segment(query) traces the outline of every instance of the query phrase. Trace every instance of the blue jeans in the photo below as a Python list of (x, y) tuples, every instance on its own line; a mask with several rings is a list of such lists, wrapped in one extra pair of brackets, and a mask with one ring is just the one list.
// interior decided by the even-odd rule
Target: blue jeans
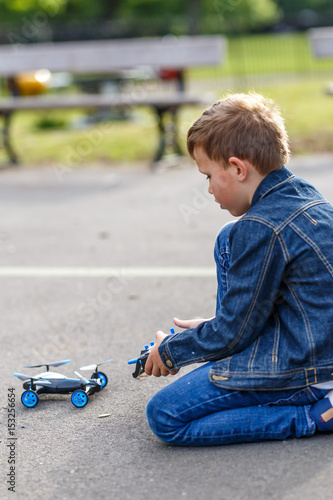
[[(213, 363), (207, 363), (180, 378), (154, 395), (148, 403), (146, 413), (149, 426), (161, 440), (170, 444), (190, 446), (202, 446), (252, 442), (275, 439), (282, 440), (291, 437), (309, 436), (315, 433), (316, 425), (309, 417), (309, 409), (312, 404), (325, 396), (328, 392), (311, 387), (296, 390), (288, 389), (280, 391), (239, 391), (222, 389), (212, 384), (209, 379), (209, 372)], [(221, 299), (227, 288), (227, 274), (230, 258), (229, 235), (232, 224), (227, 224), (220, 232), (217, 238), (214, 252), (217, 268), (217, 310), (220, 305)]]

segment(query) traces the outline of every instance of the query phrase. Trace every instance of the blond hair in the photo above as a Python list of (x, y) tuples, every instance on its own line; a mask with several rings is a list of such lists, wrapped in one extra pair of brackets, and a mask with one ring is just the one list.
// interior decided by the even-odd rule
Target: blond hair
[(207, 156), (212, 160), (221, 163), (227, 169), (229, 157), (234, 156), (249, 161), (257, 170), (260, 174), (265, 175), (272, 171), (280, 168), (288, 162), (290, 154), (288, 137), (281, 114), (274, 102), (258, 94), (252, 92), (248, 94), (230, 94), (225, 98), (218, 101), (205, 111), (189, 130), (187, 137), (187, 147), (190, 155), (194, 160), (194, 151), (196, 147), (202, 147)]

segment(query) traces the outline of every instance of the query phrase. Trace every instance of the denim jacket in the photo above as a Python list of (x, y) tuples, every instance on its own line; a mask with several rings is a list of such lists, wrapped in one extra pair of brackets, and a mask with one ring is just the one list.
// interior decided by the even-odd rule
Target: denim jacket
[(230, 233), (231, 260), (228, 275), (228, 289), (222, 300), (222, 305), (214, 319), (204, 322), (196, 328), (177, 333), (164, 339), (159, 348), (160, 357), (169, 369), (176, 369), (192, 363), (214, 361), (210, 373), (211, 382), (223, 388), (246, 390), (278, 390), (286, 388), (300, 388), (324, 381), (333, 380), (333, 206), (311, 185), (283, 167), (265, 177), (256, 190), (249, 210), (233, 227)]

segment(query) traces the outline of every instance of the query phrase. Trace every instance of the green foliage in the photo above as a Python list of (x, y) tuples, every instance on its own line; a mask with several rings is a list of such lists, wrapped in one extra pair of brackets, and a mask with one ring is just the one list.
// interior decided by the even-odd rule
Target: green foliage
[(37, 130), (50, 129), (65, 129), (67, 126), (67, 121), (61, 116), (56, 116), (56, 114), (49, 112), (47, 112), (41, 116), (36, 120), (34, 124), (34, 128)]
[(109, 15), (119, 5), (121, 0), (93, 0), (95, 1), (87, 0), (0, 0), (0, 10), (1, 20), (6, 21), (11, 21), (22, 22), (25, 16), (32, 16), (37, 14), (41, 14), (48, 16), (49, 20), (68, 21), (99, 20), (105, 20), (105, 16)]
[(176, 0), (117, 0), (0, 0), (0, 14), (3, 21), (7, 20), (21, 22), (23, 17), (40, 13), (47, 15), (50, 21), (72, 21), (120, 19), (136, 20), (143, 23), (148, 19), (155, 20), (159, 23), (166, 18), (174, 18), (175, 24), (179, 23), (179, 17), (186, 21), (182, 23), (186, 30), (186, 24), (195, 31), (207, 28), (212, 31), (210, 27), (213, 23), (213, 31), (220, 31), (229, 32), (233, 30), (238, 32), (263, 26), (272, 25), (279, 17), (279, 11), (274, 0), (213, 0), (186, 0), (181, 2)]
[(11, 21), (22, 22), (22, 17), (36, 13), (43, 13), (48, 16), (50, 20), (63, 21), (102, 21), (118, 19), (136, 20), (143, 22), (148, 19), (161, 21), (161, 19), (174, 17), (177, 24), (179, 18), (187, 19), (189, 26), (194, 25), (204, 31), (242, 32), (272, 25), (280, 20), (282, 14), (294, 16), (309, 9), (322, 14), (333, 10), (332, 0), (182, 0), (88, 0), (0, 0), (0, 18), (2, 22)]
[(4, 3), (8, 9), (9, 6), (10, 10), (11, 10), (19, 12), (25, 12), (31, 10), (37, 10), (39, 6), (38, 4), (38, 0), (10, 0), (12, 1), (5, 0), (5, 1), (1, 3)]
[(215, 0), (205, 3), (207, 18), (210, 27), (209, 31), (212, 31), (212, 27), (215, 25), (214, 31), (228, 33), (237, 33), (274, 25), (281, 18), (281, 13), (273, 0), (243, 0)]
[(179, 0), (168, 0), (167, 2), (163, 0), (126, 0), (122, 1), (117, 13), (118, 17), (127, 17), (131, 18), (144, 17), (155, 17), (160, 16), (165, 14), (169, 15), (173, 15), (184, 14), (185, 10), (184, 6), (184, 2), (179, 2)]
[(10, 20), (15, 19), (20, 20), (22, 17), (22, 15), (32, 14), (38, 12), (43, 12), (50, 16), (55, 16), (65, 11), (68, 1), (69, 0), (0, 0), (0, 11), (3, 15), (2, 16), (2, 20)]
[(332, 7), (332, 0), (275, 0), (276, 4), (286, 13), (297, 13), (304, 9), (311, 9), (315, 11), (319, 11), (327, 9)]
[(61, 17), (65, 20), (88, 20), (98, 19), (102, 17), (102, 5), (100, 1), (82, 0), (67, 0), (65, 9)]

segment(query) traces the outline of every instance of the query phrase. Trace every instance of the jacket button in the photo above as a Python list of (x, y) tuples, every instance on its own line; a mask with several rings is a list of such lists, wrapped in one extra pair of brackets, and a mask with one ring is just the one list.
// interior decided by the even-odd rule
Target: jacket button
[(167, 359), (166, 364), (169, 368), (172, 368), (173, 367), (173, 363), (169, 360), (168, 361)]

